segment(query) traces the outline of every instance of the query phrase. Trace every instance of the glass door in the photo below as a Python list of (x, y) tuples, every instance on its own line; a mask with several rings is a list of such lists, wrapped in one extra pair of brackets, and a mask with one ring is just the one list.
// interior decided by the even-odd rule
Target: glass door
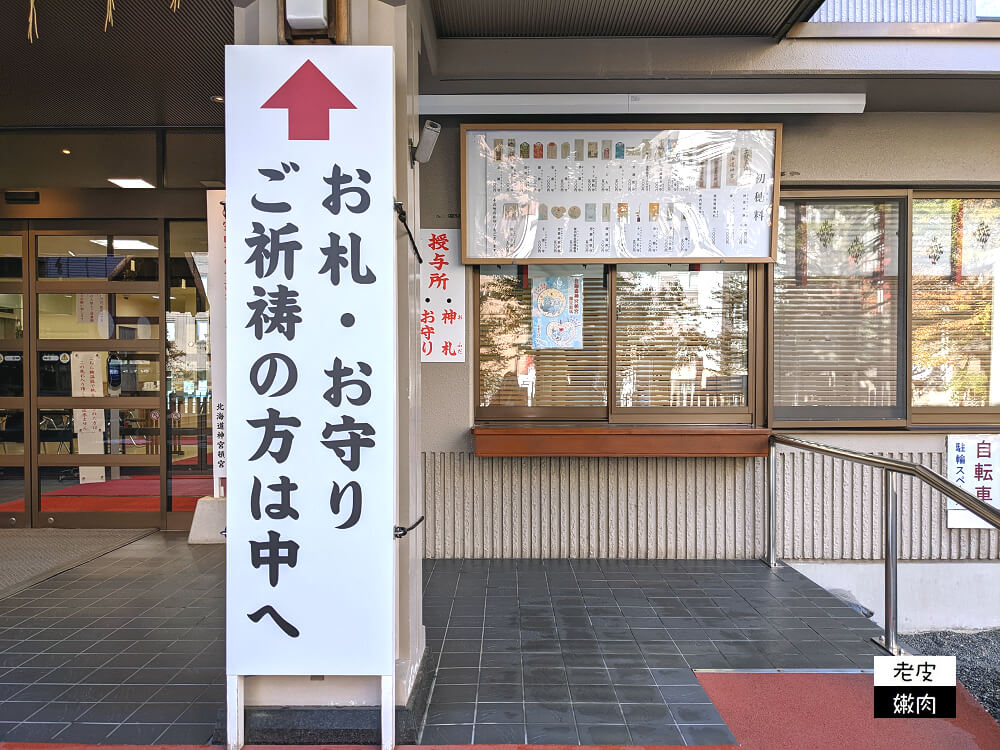
[(28, 247), (26, 223), (21, 222), (0, 222), (0, 527), (22, 527), (30, 524), (27, 484), (28, 475), (26, 443), (27, 389), (26, 376), (26, 325), (24, 310), (26, 295), (24, 275), (25, 259)]
[(28, 234), (29, 323), (25, 359), (29, 363), (27, 436), (30, 455), (28, 466), (33, 525), (87, 527), (165, 527), (166, 399), (165, 300), (162, 293), (165, 268), (162, 222), (32, 222)]

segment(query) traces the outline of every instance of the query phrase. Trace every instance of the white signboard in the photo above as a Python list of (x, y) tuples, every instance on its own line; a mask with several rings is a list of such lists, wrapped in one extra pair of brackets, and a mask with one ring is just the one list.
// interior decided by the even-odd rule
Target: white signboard
[(421, 313), (419, 324), (422, 362), (465, 362), (466, 322), (465, 311), (466, 271), (462, 263), (458, 230), (421, 230), (419, 246), (422, 260), (420, 285)]
[(226, 250), (226, 223), (225, 190), (207, 190), (206, 194), (207, 206), (208, 272), (207, 290), (210, 318), (209, 336), (210, 340), (212, 391), (213, 467), (214, 489), (216, 496), (220, 496), (222, 480), (226, 475)]
[(393, 66), (391, 48), (343, 46), (229, 46), (226, 52), (227, 221), (232, 262), (227, 264), (228, 453), (227, 554), (227, 674), (236, 675), (392, 675), (394, 670), (395, 570), (393, 529), (396, 492), (396, 312), (393, 108)]
[[(1000, 508), (1000, 483), (997, 476), (1000, 471), (1000, 435), (990, 434), (962, 434), (946, 436), (947, 478), (974, 496), (996, 508)], [(947, 528), (980, 528), (989, 529), (993, 527), (949, 498), (947, 502)]]
[(533, 129), (497, 126), (467, 126), (463, 128), (465, 253), (468, 262), (538, 262), (587, 258), (600, 262), (639, 262), (657, 259), (715, 260), (726, 258), (765, 260), (772, 256), (772, 230), (777, 199), (776, 143), (779, 126), (760, 125), (713, 128), (678, 126), (661, 130), (643, 130), (620, 126), (566, 126)]

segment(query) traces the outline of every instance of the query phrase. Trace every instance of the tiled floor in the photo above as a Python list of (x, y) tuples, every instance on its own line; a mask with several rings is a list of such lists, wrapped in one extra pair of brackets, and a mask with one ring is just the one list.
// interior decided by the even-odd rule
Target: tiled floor
[(210, 740), (218, 711), (224, 704), (224, 554), (223, 546), (189, 546), (185, 534), (159, 534), (146, 538), (0, 601), (0, 741), (64, 742), (106, 744), (205, 743)]
[(790, 568), (771, 570), (756, 561), (532, 561), (451, 560), (426, 562), (424, 612), (429, 647), (439, 660), (421, 743), (726, 744), (735, 740), (695, 677), (693, 669), (869, 668), (878, 649), (867, 639), (878, 632), (872, 623)]

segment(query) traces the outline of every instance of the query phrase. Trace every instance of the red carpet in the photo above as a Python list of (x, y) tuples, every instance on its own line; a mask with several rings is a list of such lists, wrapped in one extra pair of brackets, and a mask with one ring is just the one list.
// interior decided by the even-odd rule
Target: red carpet
[(806, 748), (885, 750), (995, 750), (1000, 747), (1000, 726), (962, 686), (958, 688), (956, 719), (873, 719), (873, 677), (869, 674), (769, 674), (699, 673), (698, 678), (742, 747), (754, 750), (802, 750)]
[[(160, 508), (160, 487), (159, 478), (154, 476), (138, 476), (106, 481), (82, 484), (69, 483), (64, 487), (42, 493), (42, 512), (86, 512), (135, 511), (158, 512)], [(173, 498), (172, 510), (177, 511), (193, 511), (199, 498), (213, 494), (213, 478), (209, 475), (174, 478), (171, 483)], [(24, 511), (23, 499), (0, 503), (0, 511)]]

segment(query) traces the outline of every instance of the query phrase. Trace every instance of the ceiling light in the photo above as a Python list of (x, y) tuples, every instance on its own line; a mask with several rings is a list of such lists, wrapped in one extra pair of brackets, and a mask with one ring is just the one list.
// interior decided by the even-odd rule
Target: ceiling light
[[(113, 240), (114, 250), (158, 250), (156, 246), (137, 239), (117, 239)], [(108, 241), (105, 239), (93, 239), (89, 241), (103, 247), (108, 247)]]
[(61, 148), (61, 153), (65, 155), (70, 155), (72, 151), (68, 148), (63, 148), (62, 150)]
[(214, 103), (224, 103), (224, 97), (220, 95), (214, 95), (209, 97), (210, 101)]
[(109, 178), (108, 181), (122, 188), (131, 189), (151, 189), (155, 187), (145, 180), (138, 178)]

